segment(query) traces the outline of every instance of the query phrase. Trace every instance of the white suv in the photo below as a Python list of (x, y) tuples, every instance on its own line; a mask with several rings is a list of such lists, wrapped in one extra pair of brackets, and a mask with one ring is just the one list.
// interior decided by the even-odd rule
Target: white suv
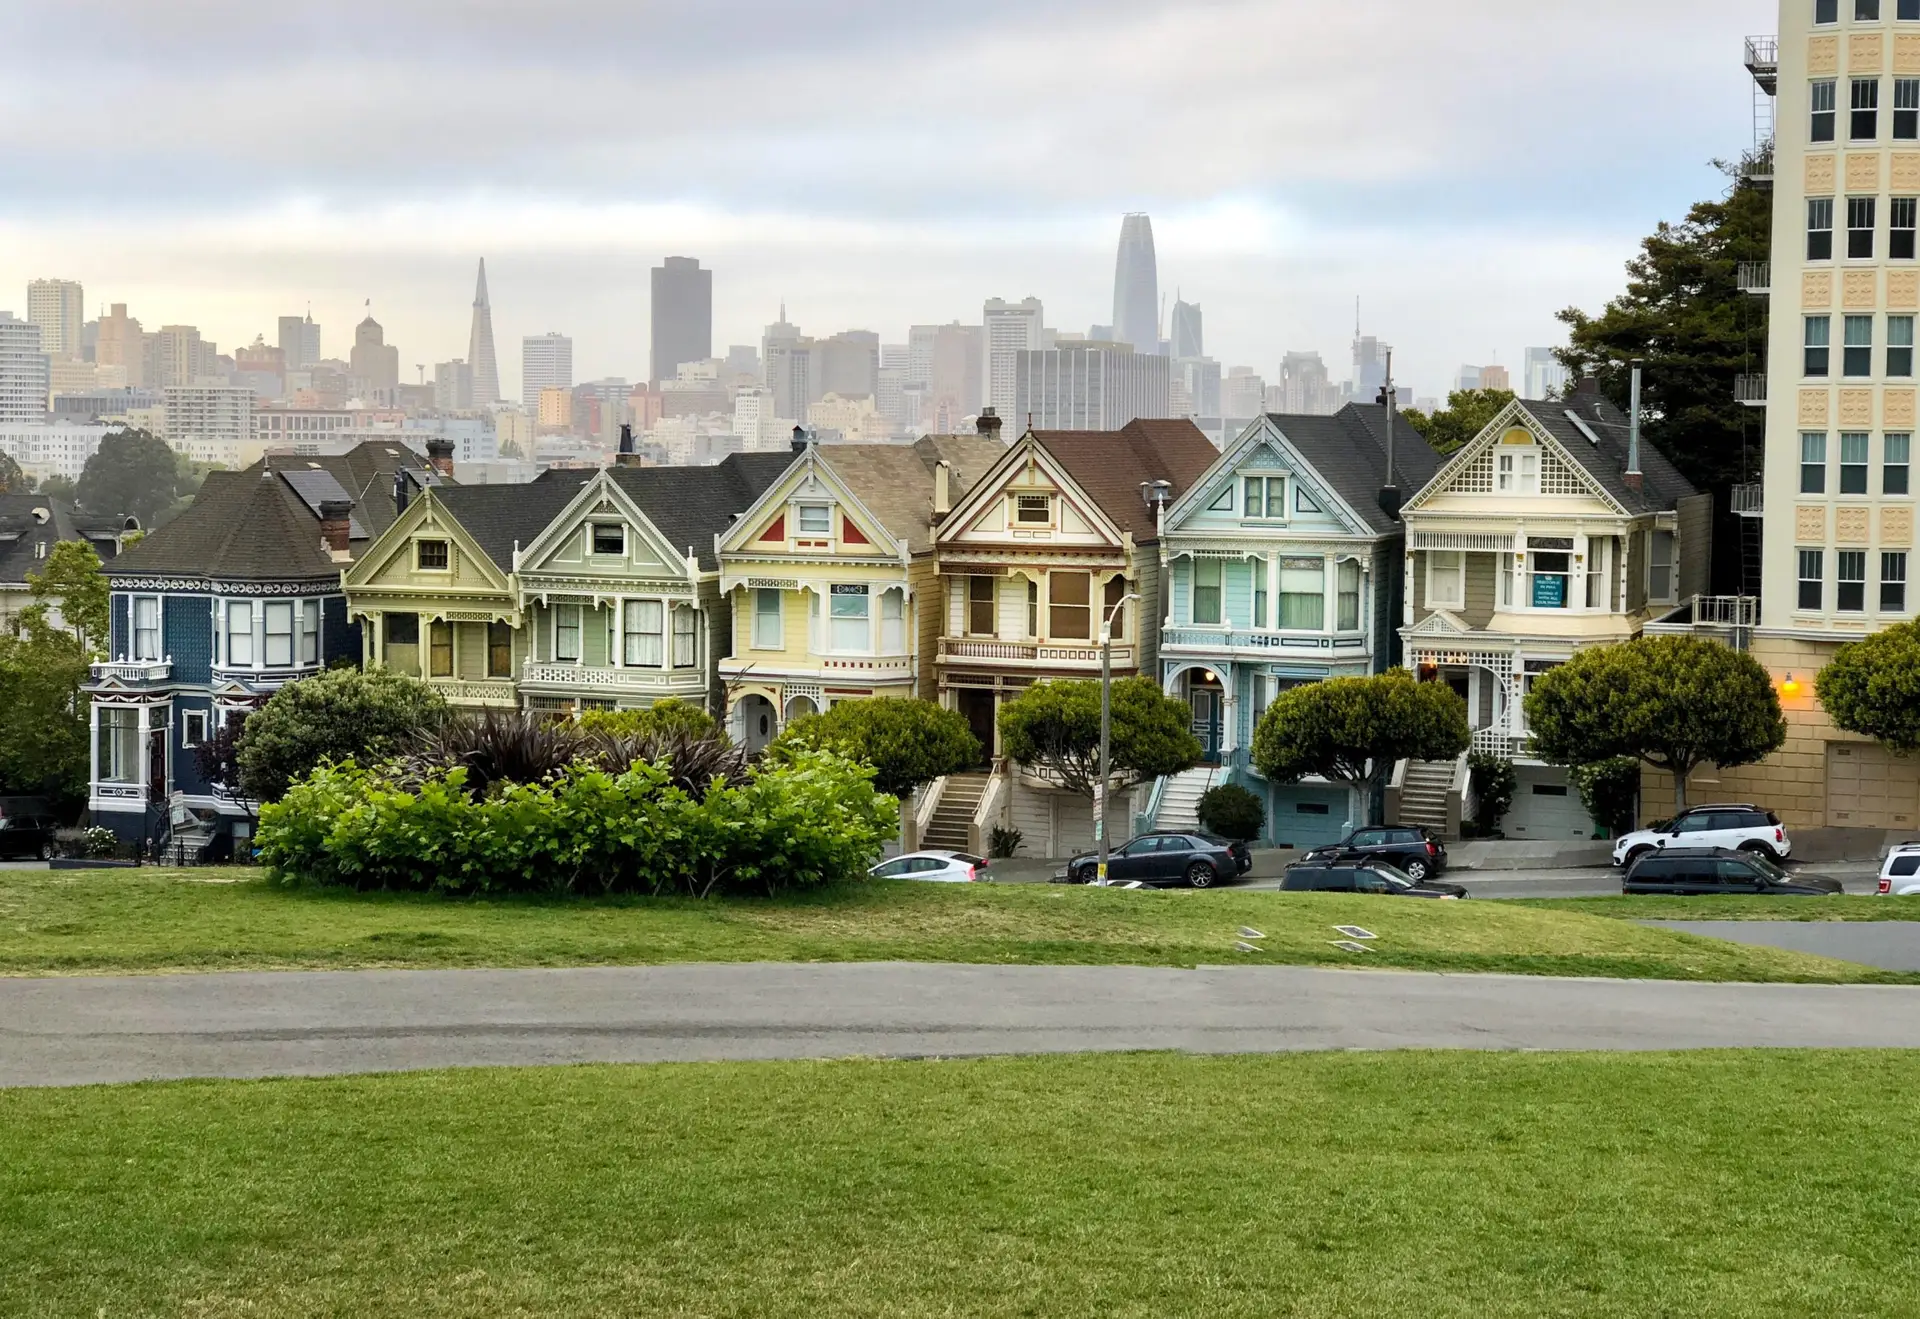
[(1692, 848), (1719, 847), (1759, 853), (1778, 863), (1791, 855), (1791, 843), (1778, 817), (1751, 804), (1715, 804), (1691, 808), (1663, 826), (1631, 832), (1616, 840), (1612, 858), (1615, 866), (1628, 866), (1642, 854), (1668, 846)]
[(1909, 842), (1894, 846), (1883, 861), (1878, 880), (1877, 891), (1879, 895), (1904, 896), (1920, 896), (1920, 842)]

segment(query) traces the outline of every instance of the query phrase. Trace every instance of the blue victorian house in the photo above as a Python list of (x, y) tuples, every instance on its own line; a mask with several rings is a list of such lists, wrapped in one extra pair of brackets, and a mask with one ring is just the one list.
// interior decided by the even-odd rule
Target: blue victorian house
[(87, 690), (91, 703), (92, 749), (89, 802), (94, 823), (112, 829), (123, 841), (156, 850), (170, 843), (180, 852), (224, 853), (251, 832), (252, 810), (231, 785), (207, 780), (195, 751), (224, 726), (258, 708), (278, 687), (340, 661), (360, 661), (359, 627), (348, 618), (341, 569), (392, 521), (412, 496), (451, 470), (450, 443), (424, 460), (398, 441), (365, 443), (338, 457), (271, 457), (244, 471), (213, 471), (187, 511), (104, 566), (111, 590), (109, 660), (94, 664)]
[[(1235, 781), (1260, 795), (1267, 809), (1267, 842), (1306, 847), (1337, 839), (1356, 815), (1346, 787), (1320, 782), (1269, 785), (1250, 766), (1251, 737), (1268, 705), (1285, 689), (1333, 677), (1383, 672), (1397, 662), (1404, 535), (1399, 521), (1381, 506), (1388, 468), (1387, 408), (1351, 404), (1332, 416), (1269, 415), (1256, 420), (1165, 513), (1160, 548), (1169, 604), (1161, 639), (1158, 674), (1166, 692), (1188, 703), (1207, 764), (1157, 786), (1148, 818), (1160, 828), (1191, 828), (1197, 798), (1214, 784)], [(1442, 460), (1406, 422), (1393, 419), (1394, 485), (1403, 496), (1424, 488)]]

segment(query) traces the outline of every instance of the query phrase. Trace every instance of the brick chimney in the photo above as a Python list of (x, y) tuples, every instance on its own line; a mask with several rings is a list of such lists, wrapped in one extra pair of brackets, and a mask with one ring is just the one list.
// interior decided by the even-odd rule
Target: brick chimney
[(350, 548), (351, 513), (354, 506), (351, 500), (321, 500), (318, 507), (321, 537), (324, 545), (335, 558), (343, 558), (348, 555)]
[(976, 427), (978, 434), (997, 441), (1001, 439), (1003, 419), (999, 418), (995, 406), (986, 406), (976, 418)]
[(614, 460), (615, 465), (635, 467), (643, 465), (642, 458), (637, 452), (631, 424), (622, 423), (620, 427), (618, 447)]
[(452, 441), (443, 437), (436, 436), (426, 440), (426, 450), (430, 465), (442, 476), (449, 479), (453, 478), (453, 455), (455, 447)]

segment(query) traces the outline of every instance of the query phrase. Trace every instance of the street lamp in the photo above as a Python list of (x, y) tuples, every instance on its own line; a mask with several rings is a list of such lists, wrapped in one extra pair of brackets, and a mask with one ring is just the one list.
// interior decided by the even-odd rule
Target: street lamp
[(1099, 777), (1095, 785), (1094, 824), (1098, 854), (1097, 884), (1104, 885), (1108, 876), (1109, 842), (1106, 829), (1107, 795), (1110, 776), (1110, 705), (1112, 629), (1114, 616), (1130, 601), (1138, 601), (1142, 598), (1136, 593), (1127, 593), (1107, 611), (1100, 632), (1101, 672), (1100, 706)]

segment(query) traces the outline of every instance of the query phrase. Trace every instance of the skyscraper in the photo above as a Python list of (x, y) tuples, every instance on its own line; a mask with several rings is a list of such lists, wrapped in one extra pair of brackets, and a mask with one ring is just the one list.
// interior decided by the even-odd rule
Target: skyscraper
[(471, 396), (473, 405), (482, 406), (498, 401), (502, 396), (500, 386), (484, 260), (479, 261), (475, 298), (473, 302), (468, 355), (465, 360), (471, 372)]
[(1564, 392), (1568, 379), (1568, 371), (1559, 362), (1552, 347), (1530, 347), (1524, 351), (1524, 375), (1525, 397), (1529, 399), (1544, 399), (1559, 395)]
[(535, 408), (540, 407), (542, 391), (548, 389), (572, 389), (572, 339), (555, 331), (539, 336), (528, 336), (523, 339), (522, 401), (526, 407)]
[(1016, 304), (997, 298), (987, 300), (983, 308), (984, 374), (987, 404), (994, 406), (1003, 420), (1014, 417), (1016, 365), (1020, 351), (1042, 349), (1043, 307), (1040, 298), (1029, 297)]
[(807, 402), (816, 402), (827, 393), (835, 393), (846, 399), (870, 397), (877, 395), (880, 352), (879, 336), (871, 331), (849, 329), (817, 342), (814, 349), (816, 364), (812, 393)]
[(651, 271), (651, 323), (650, 358), (651, 380), (655, 388), (675, 377), (679, 364), (705, 360), (712, 356), (712, 271), (702, 269), (697, 259), (671, 255)]
[(305, 316), (280, 316), (277, 323), (278, 345), (284, 357), (285, 368), (290, 371), (305, 370), (321, 360), (321, 327), (313, 321), (310, 310)]
[(40, 327), (42, 352), (54, 360), (78, 360), (81, 356), (81, 336), (85, 317), (82, 285), (76, 281), (57, 279), (39, 279), (28, 283), (28, 321)]
[(365, 393), (391, 395), (397, 389), (399, 380), (399, 356), (397, 347), (385, 345), (383, 327), (369, 315), (355, 329), (355, 343), (350, 355), (350, 372), (358, 390)]
[(1204, 358), (1202, 311), (1200, 305), (1187, 303), (1176, 296), (1172, 314), (1171, 337), (1172, 356), (1176, 358)]
[(0, 422), (42, 422), (47, 416), (49, 385), (49, 358), (41, 349), (41, 329), (32, 322), (15, 319), (11, 311), (0, 311)]
[(1022, 351), (1017, 354), (1015, 412), (1019, 428), (1113, 430), (1139, 418), (1164, 418), (1171, 415), (1171, 360), (1161, 355), (1137, 353), (1127, 345), (1084, 342), (1050, 349)]
[(1145, 213), (1131, 213), (1123, 218), (1116, 263), (1113, 336), (1116, 341), (1131, 344), (1141, 353), (1157, 353), (1159, 344), (1159, 313), (1156, 257), (1150, 219)]
[(103, 368), (116, 368), (124, 373), (125, 384), (130, 387), (140, 387), (146, 383), (144, 337), (140, 321), (128, 315), (126, 304), (112, 304), (108, 315), (100, 319), (95, 351), (96, 364)]
[(1361, 336), (1357, 325), (1352, 347), (1353, 362), (1352, 395), (1354, 401), (1369, 404), (1373, 403), (1386, 380), (1387, 370), (1386, 359), (1391, 347), (1373, 336)]

